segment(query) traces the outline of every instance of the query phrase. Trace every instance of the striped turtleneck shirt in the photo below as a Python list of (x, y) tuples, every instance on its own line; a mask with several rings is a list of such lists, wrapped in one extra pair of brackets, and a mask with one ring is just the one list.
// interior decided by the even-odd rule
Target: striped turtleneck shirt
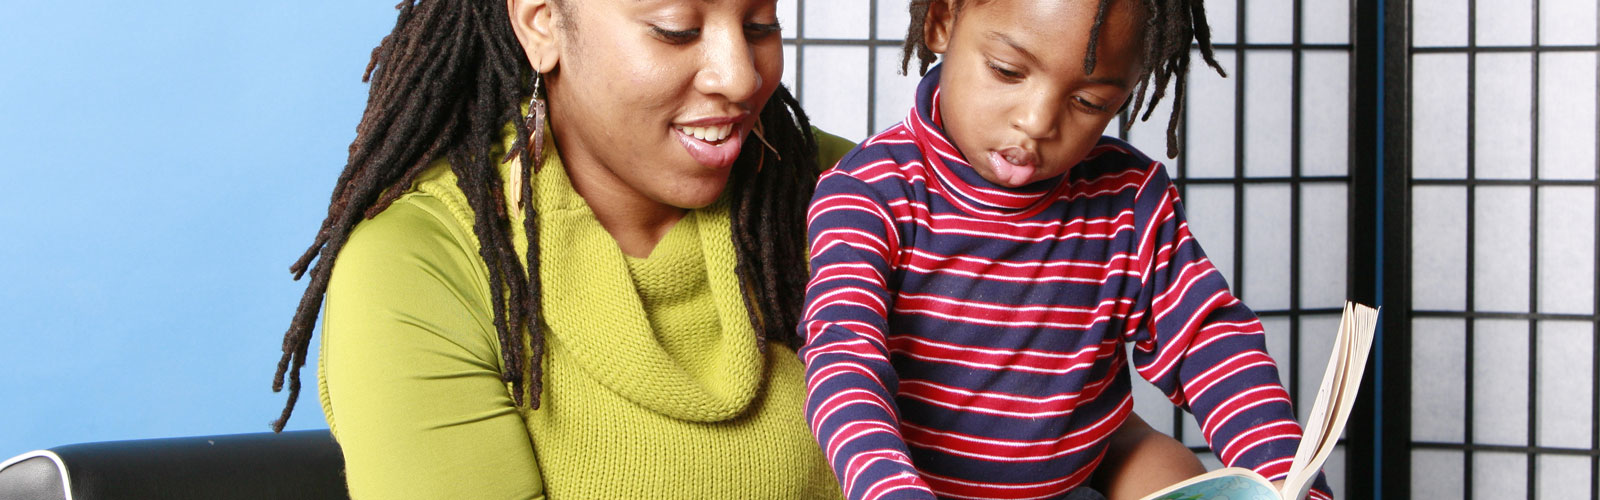
[[(1301, 434), (1273, 360), (1265, 353), (1263, 329), (1254, 313), (1233, 296), (1188, 229), (1176, 191), (1163, 167), (1117, 139), (1103, 137), (1086, 158), (1063, 175), (1013, 189), (983, 180), (942, 132), (937, 66), (920, 83), (915, 106), (905, 121), (866, 140), (821, 177), (807, 217), (812, 269), (802, 323), (809, 423), (848, 498), (1060, 498), (1085, 482), (1103, 456), (1108, 438), (1132, 411), (1128, 365), (1199, 419), (1206, 440), (1225, 465), (1250, 468), (1275, 481), (1286, 475)], [(1312, 498), (1331, 498), (1320, 478)]]

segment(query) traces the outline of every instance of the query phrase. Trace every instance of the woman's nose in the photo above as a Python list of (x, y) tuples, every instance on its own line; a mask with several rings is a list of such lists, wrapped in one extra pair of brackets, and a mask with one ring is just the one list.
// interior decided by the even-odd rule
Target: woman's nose
[(734, 102), (742, 102), (749, 99), (762, 85), (762, 78), (756, 68), (755, 53), (744, 35), (741, 28), (721, 36), (707, 36), (702, 39), (703, 49), (703, 64), (696, 78), (696, 88), (706, 94), (721, 95)]

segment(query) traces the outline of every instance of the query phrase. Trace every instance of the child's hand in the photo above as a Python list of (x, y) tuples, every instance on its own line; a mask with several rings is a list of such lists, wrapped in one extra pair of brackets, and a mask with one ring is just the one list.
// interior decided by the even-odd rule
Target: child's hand
[[(1274, 489), (1281, 492), (1284, 486), (1285, 480), (1277, 480), (1275, 481), (1271, 481), (1271, 484)], [(1300, 499), (1291, 499), (1294, 500), (1302, 500)]]

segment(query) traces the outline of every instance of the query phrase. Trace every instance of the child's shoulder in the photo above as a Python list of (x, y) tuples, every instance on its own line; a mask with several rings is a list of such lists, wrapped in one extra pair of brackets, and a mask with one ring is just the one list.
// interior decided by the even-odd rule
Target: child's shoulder
[(1144, 176), (1155, 174), (1164, 174), (1164, 168), (1161, 163), (1152, 159), (1130, 144), (1116, 137), (1102, 136), (1097, 143), (1080, 163), (1073, 168), (1072, 175), (1079, 179), (1094, 179), (1109, 176), (1121, 176), (1133, 174)]
[(867, 170), (886, 168), (902, 169), (907, 166), (923, 164), (924, 158), (913, 137), (903, 122), (869, 137), (844, 154), (840, 159), (834, 169), (842, 173), (857, 175)]
[(1098, 200), (1120, 210), (1136, 205), (1146, 193), (1162, 193), (1172, 186), (1172, 180), (1162, 163), (1151, 158), (1127, 142), (1114, 137), (1103, 136), (1084, 158), (1069, 171), (1071, 186), (1068, 191), (1073, 199)]

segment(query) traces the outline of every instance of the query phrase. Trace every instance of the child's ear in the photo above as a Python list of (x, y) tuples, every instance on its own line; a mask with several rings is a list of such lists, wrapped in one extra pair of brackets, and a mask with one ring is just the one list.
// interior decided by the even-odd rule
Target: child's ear
[(929, 5), (923, 27), (924, 42), (928, 49), (936, 53), (943, 54), (948, 48), (955, 18), (953, 0), (932, 0)]

